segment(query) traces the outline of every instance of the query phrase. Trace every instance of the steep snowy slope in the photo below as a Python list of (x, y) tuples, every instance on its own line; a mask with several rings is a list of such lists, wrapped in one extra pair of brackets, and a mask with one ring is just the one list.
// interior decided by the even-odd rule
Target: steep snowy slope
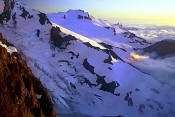
[[(104, 117), (108, 116), (125, 117), (165, 117), (163, 116), (171, 117), (175, 117), (175, 103), (174, 98), (175, 94), (174, 91), (167, 86), (161, 84), (148, 75), (141, 72), (129, 64), (124, 61), (130, 56), (128, 51), (132, 51), (136, 45), (128, 42), (133, 41), (142, 40), (135, 44), (142, 46), (147, 45), (145, 41), (139, 38), (129, 36), (125, 38), (123, 33), (118, 34), (122, 37), (117, 45), (113, 45), (115, 41), (111, 39), (111, 45), (108, 45), (108, 35), (105, 39), (100, 38), (100, 34), (111, 34), (110, 29), (105, 29), (101, 32), (95, 34), (96, 38), (99, 36), (100, 42), (86, 35), (82, 34), (60, 25), (52, 24), (50, 22), (45, 15), (37, 11), (28, 8), (18, 3), (16, 3), (10, 14), (10, 18), (8, 21), (4, 20), (0, 26), (0, 30), (8, 41), (14, 44), (23, 57), (27, 62), (28, 66), (31, 68), (34, 75), (38, 77), (42, 83), (48, 90), (56, 107), (57, 115), (61, 117)], [(89, 20), (89, 25), (86, 24), (87, 26), (91, 25), (93, 18), (86, 14), (85, 16), (79, 16), (79, 18)], [(77, 28), (73, 23), (69, 23), (70, 26)]]

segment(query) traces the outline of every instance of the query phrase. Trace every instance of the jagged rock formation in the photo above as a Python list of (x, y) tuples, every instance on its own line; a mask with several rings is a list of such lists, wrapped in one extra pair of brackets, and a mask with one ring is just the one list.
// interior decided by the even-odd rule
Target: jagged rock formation
[(4, 39), (3, 39), (1, 33), (0, 35), (0, 43), (1, 41), (0, 50), (0, 117), (56, 117), (56, 115), (53, 104), (52, 103), (48, 93), (37, 78), (33, 75), (31, 70), (27, 67), (26, 63), (22, 60), (21, 56), (16, 52), (12, 53), (9, 53), (5, 47), (5, 46), (9, 47), (13, 45), (9, 43)]

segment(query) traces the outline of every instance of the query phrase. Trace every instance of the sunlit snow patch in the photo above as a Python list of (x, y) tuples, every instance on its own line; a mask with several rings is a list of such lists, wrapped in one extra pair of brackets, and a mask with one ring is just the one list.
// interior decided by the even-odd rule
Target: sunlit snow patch
[(137, 54), (133, 52), (130, 53), (131, 59), (131, 60), (135, 60), (144, 59), (148, 59), (150, 57), (148, 56), (142, 56)]
[(17, 50), (15, 47), (10, 46), (8, 47), (4, 44), (2, 44), (1, 40), (0, 42), (0, 46), (1, 46), (7, 49), (7, 53), (8, 52), (11, 54), (18, 51)]

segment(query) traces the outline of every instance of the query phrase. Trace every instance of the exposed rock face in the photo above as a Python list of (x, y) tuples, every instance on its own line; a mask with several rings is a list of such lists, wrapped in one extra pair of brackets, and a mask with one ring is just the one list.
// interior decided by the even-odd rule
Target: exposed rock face
[(78, 19), (87, 19), (92, 20), (89, 15), (87, 16), (78, 15)]
[(0, 15), (0, 24), (3, 24), (4, 19), (6, 22), (10, 20), (11, 16), (10, 18), (11, 13), (11, 9), (13, 9), (14, 8), (15, 0), (3, 0), (4, 2), (4, 3), (2, 1), (0, 5), (2, 6), (2, 4), (4, 4), (3, 13), (1, 14)]
[(21, 9), (22, 13), (20, 16), (24, 18), (24, 19), (29, 18), (29, 19), (33, 17), (34, 16), (30, 15), (31, 14), (27, 11), (26, 11), (24, 7), (19, 8)]
[(154, 52), (160, 57), (168, 56), (169, 55), (174, 55), (175, 53), (175, 41), (173, 40), (163, 40), (161, 41), (156, 43), (150, 46), (143, 49), (145, 53), (146, 52), (150, 53)]
[(47, 17), (44, 13), (41, 13), (37, 15), (41, 18), (39, 20), (41, 25), (45, 25), (46, 22), (47, 24), (50, 23), (50, 22)]
[[(37, 78), (35, 78), (31, 71), (27, 66), (25, 62), (22, 60), (21, 56), (17, 53), (16, 52), (11, 54), (7, 52), (6, 48), (0, 46), (0, 117), (56, 117), (56, 113), (55, 112), (54, 107), (48, 94), (48, 93)], [(4, 44), (8, 46), (13, 46), (1, 37), (3, 36), (0, 33), (0, 41)]]
[[(133, 33), (129, 32), (125, 32), (123, 33), (124, 37), (130, 38), (132, 41), (129, 43), (141, 43), (139, 44), (144, 45), (145, 43), (150, 44), (151, 44), (151, 43), (142, 38), (141, 38), (137, 36)], [(133, 39), (135, 38), (139, 39), (137, 40)]]
[(70, 35), (63, 37), (59, 34), (61, 32), (59, 28), (57, 27), (52, 27), (51, 32), (50, 40), (51, 44), (52, 44), (56, 47), (60, 48), (61, 49), (66, 49), (67, 46), (70, 45), (70, 41), (72, 40), (76, 40), (76, 38)]

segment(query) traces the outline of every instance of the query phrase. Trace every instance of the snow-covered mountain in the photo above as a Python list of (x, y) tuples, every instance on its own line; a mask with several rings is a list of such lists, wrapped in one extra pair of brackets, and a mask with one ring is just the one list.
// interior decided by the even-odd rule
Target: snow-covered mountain
[(109, 22), (98, 18), (93, 18), (95, 17), (88, 15), (90, 14), (82, 10), (68, 10), (70, 11), (50, 14), (47, 15), (51, 22), (57, 23), (56, 24), (81, 35), (97, 42), (97, 43), (101, 42), (101, 41), (111, 45), (114, 45), (116, 41), (119, 44), (124, 45), (125, 43), (133, 47), (139, 48), (147, 46), (150, 43), (143, 39), (139, 37), (138, 37), (134, 34), (126, 30), (128, 29), (121, 26), (123, 25), (117, 24), (113, 24)]
[(57, 115), (61, 117), (129, 117), (175, 117), (175, 102), (174, 98), (175, 94), (174, 90), (167, 85), (163, 85), (158, 81), (154, 79), (151, 75), (144, 73), (129, 63), (133, 57), (129, 54), (134, 51), (135, 48), (143, 48), (149, 46), (150, 43), (123, 29), (118, 26), (109, 23), (100, 19), (96, 19), (85, 12), (80, 10), (71, 10), (65, 13), (52, 14), (48, 14), (49, 20), (46, 15), (40, 12), (30, 9), (19, 3), (15, 3), (14, 8), (8, 9), (10, 17), (6, 17), (7, 15), (0, 16), (3, 17), (2, 23), (0, 26), (0, 31), (8, 41), (15, 45), (15, 46), (26, 61), (28, 66), (31, 68), (34, 75), (39, 78), (42, 83), (48, 90), (56, 109)]

